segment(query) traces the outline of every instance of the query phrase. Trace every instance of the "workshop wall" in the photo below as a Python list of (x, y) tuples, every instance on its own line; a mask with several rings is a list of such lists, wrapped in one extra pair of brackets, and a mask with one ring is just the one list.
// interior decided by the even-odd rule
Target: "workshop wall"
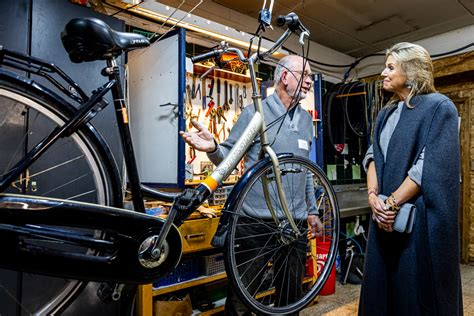
[(461, 159), (461, 186), (460, 209), (461, 255), (463, 262), (474, 262), (474, 197), (474, 127), (474, 111), (472, 108), (474, 105), (474, 51), (471, 52), (445, 58), (434, 62), (435, 70), (435, 85), (439, 92), (446, 94), (451, 98), (457, 107), (460, 115)]

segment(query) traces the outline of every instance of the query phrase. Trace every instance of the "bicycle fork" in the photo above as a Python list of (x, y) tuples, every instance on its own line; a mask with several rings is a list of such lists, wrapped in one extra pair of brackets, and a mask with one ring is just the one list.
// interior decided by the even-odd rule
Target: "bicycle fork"
[[(261, 148), (260, 157), (265, 153), (270, 157), (273, 167), (277, 190), (279, 200), (284, 213), (296, 237), (300, 237), (300, 233), (293, 218), (289, 212), (288, 205), (284, 191), (281, 175), (281, 169), (279, 164), (277, 155), (269, 145), (265, 122), (262, 119), (260, 126), (261, 135), (260, 135), (262, 150)], [(263, 179), (263, 188), (265, 200), (268, 208), (277, 226), (280, 226), (280, 220), (279, 220), (276, 212), (271, 203), (271, 198), (269, 190), (269, 184), (268, 180), (265, 176)], [(253, 91), (252, 98), (255, 105), (256, 113), (263, 113), (263, 108), (261, 95), (255, 92), (257, 91), (257, 85), (255, 80), (251, 80)], [(254, 64), (249, 62), (249, 67), (250, 73), (255, 73)]]

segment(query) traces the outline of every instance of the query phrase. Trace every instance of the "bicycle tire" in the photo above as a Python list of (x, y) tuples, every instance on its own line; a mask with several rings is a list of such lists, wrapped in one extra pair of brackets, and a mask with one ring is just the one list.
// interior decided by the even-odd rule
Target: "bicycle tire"
[[(28, 168), (31, 172), (26, 178), (16, 180), (4, 193), (24, 194), (82, 201), (120, 207), (122, 206), (122, 196), (118, 172), (111, 155), (103, 140), (91, 125), (87, 124), (67, 138), (58, 140), (51, 148)], [(0, 175), (5, 174), (14, 163), (22, 157), (32, 144), (41, 139), (55, 127), (64, 123), (76, 110), (69, 104), (42, 87), (25, 79), (13, 78), (4, 72), (0, 78), (0, 118), (0, 147), (7, 154), (0, 156)], [(38, 283), (48, 284), (47, 288), (41, 291), (33, 291), (35, 298), (30, 302), (22, 302), (21, 308), (37, 314), (52, 314), (65, 311), (85, 288), (98, 287), (98, 283), (69, 280), (27, 273), (22, 273), (23, 284)], [(21, 290), (25, 298), (31, 290), (25, 287)], [(103, 232), (93, 231), (95, 237)], [(88, 188), (84, 193), (75, 190)], [(64, 183), (58, 182), (60, 178), (64, 178)], [(8, 147), (14, 143), (15, 148)]]
[[(323, 104), (325, 106), (323, 114), (324, 114), (324, 122), (325, 126), (324, 131), (325, 135), (327, 138), (331, 153), (333, 153), (337, 155), (341, 154), (344, 148), (346, 140), (346, 117), (343, 111), (340, 101), (336, 97), (340, 94), (344, 94), (345, 86), (341, 86), (334, 86), (331, 91), (326, 94)], [(339, 115), (340, 121), (336, 122), (339, 124), (333, 124), (335, 120), (334, 117)], [(342, 144), (344, 147), (337, 146)]]
[[(360, 138), (367, 136), (367, 104), (366, 94), (351, 99), (351, 106), (348, 105), (349, 101), (348, 97), (345, 98), (343, 102), (343, 107), (347, 124), (354, 135)], [(360, 84), (356, 82), (350, 85), (348, 91), (345, 93), (350, 94), (353, 89)], [(367, 85), (363, 84), (364, 90), (362, 91), (366, 93), (366, 86)], [(362, 103), (357, 102), (358, 100), (362, 100)]]
[[(258, 314), (285, 314), (297, 312), (313, 301), (328, 279), (336, 258), (339, 229), (339, 211), (335, 194), (327, 178), (320, 168), (306, 158), (291, 156), (279, 158), (285, 192), (290, 211), (302, 233), (299, 237), (291, 237), (289, 225), (283, 221), (278, 228), (272, 219), (267, 207), (263, 207), (256, 197), (262, 194), (262, 177), (266, 177), (271, 195), (271, 203), (278, 214), (279, 220), (283, 218), (281, 207), (276, 194), (276, 187), (273, 179), (273, 167), (270, 161), (261, 166), (257, 166), (258, 170), (248, 170), (252, 173), (235, 199), (236, 203), (223, 211), (229, 216), (228, 231), (224, 248), (226, 272), (234, 290), (244, 304)], [(313, 205), (322, 212), (323, 232), (321, 236), (308, 242), (307, 236), (308, 225), (306, 220), (307, 210)], [(308, 173), (312, 179), (315, 197), (312, 205), (301, 204), (301, 193), (306, 187), (302, 180), (307, 178)], [(291, 268), (294, 272), (293, 276), (285, 275)], [(325, 252), (325, 263), (321, 262), (323, 252)], [(318, 274), (313, 270), (317, 265), (319, 269)]]

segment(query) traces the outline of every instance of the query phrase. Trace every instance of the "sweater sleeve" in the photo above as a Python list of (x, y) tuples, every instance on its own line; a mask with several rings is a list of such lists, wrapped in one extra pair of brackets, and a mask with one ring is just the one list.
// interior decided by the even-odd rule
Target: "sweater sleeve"
[(412, 181), (413, 180), (420, 188), (421, 186), (421, 182), (423, 170), (425, 148), (423, 148), (422, 151), (417, 159), (417, 160), (413, 166), (412, 166), (408, 172), (408, 175)]
[(373, 145), (371, 145), (368, 149), (362, 163), (362, 165), (366, 173), (367, 173), (369, 164), (374, 158)]

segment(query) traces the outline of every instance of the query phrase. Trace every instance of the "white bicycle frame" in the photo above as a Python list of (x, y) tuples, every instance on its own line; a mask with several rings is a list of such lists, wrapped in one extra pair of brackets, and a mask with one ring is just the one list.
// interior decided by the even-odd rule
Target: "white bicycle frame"
[[(261, 145), (262, 145), (261, 151), (269, 156), (273, 165), (274, 173), (279, 200), (284, 213), (292, 229), (296, 235), (301, 235), (294, 220), (289, 211), (288, 206), (283, 187), (280, 167), (277, 156), (269, 144), (263, 112), (262, 98), (258, 90), (254, 65), (258, 60), (262, 60), (271, 55), (280, 48), (293, 32), (288, 28), (276, 42), (270, 50), (260, 54), (254, 53), (250, 58), (246, 59), (240, 50), (235, 48), (228, 48), (225, 42), (221, 43), (221, 48), (217, 50), (219, 53), (230, 52), (236, 53), (241, 61), (248, 63), (252, 87), (252, 99), (256, 111), (250, 122), (229, 153), (213, 172), (203, 183), (212, 191), (230, 175), (245, 154), (257, 135), (260, 134)], [(277, 225), (279, 225), (280, 221), (270, 201), (270, 194), (268, 188), (268, 181), (264, 179), (263, 187), (265, 199), (268, 207)], [(309, 35), (309, 32), (305, 31), (300, 34), (300, 43), (303, 43), (304, 36)]]

